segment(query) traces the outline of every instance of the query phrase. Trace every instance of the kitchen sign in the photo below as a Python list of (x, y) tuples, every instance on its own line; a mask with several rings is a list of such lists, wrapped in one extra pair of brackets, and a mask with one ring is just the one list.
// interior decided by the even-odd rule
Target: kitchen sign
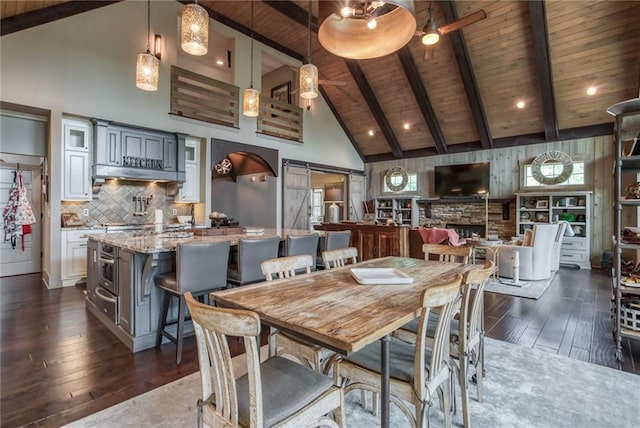
[(163, 160), (159, 159), (153, 159), (145, 158), (130, 156), (123, 156), (122, 167), (128, 167), (141, 168), (152, 169), (163, 170)]

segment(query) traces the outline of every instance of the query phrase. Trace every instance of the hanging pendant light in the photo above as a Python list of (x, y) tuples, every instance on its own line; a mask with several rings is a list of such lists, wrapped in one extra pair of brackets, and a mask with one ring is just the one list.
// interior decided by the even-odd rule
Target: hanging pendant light
[(318, 68), (311, 63), (311, 19), (312, 15), (311, 4), (313, 3), (309, 0), (308, 5), (309, 9), (308, 14), (308, 62), (299, 69), (299, 77), (300, 97), (304, 99), (313, 99), (318, 97)]
[(389, 1), (351, 1), (339, 10), (336, 6), (337, 2), (329, 1), (320, 1), (318, 12), (319, 25), (318, 38), (321, 45), (328, 51), (340, 57), (351, 59), (367, 59), (381, 57), (394, 52), (405, 46), (414, 37), (417, 25), (414, 4), (414, 0), (393, 0)]
[(197, 4), (197, 0), (191, 4), (185, 5), (182, 11), (181, 18), (181, 46), (184, 51), (190, 54), (197, 56), (205, 55), (208, 51), (208, 40), (209, 30), (208, 32), (209, 17), (207, 12), (204, 8)]
[(253, 88), (253, 56), (254, 58), (253, 50), (254, 36), (253, 32), (254, 22), (254, 3), (252, 0), (251, 5), (251, 51), (250, 72), (251, 78), (250, 83), (250, 87), (244, 90), (243, 101), (243, 115), (250, 117), (257, 117), (259, 113), (259, 91)]
[(427, 23), (423, 29), (424, 34), (421, 40), (423, 44), (428, 46), (436, 44), (439, 41), (440, 35), (438, 32), (438, 27), (436, 23), (432, 18), (432, 5), (430, 1), (429, 6), (429, 18)]
[(142, 90), (151, 91), (155, 91), (158, 89), (159, 61), (150, 51), (150, 0), (148, 0), (148, 17), (147, 40), (147, 49), (145, 53), (141, 53), (137, 56), (136, 71), (136, 86)]

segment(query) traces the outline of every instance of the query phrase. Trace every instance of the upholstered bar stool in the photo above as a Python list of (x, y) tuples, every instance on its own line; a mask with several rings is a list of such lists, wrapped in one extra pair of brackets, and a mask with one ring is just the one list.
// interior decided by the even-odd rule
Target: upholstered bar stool
[[(290, 235), (287, 237), (286, 248), (286, 257), (301, 255), (311, 255), (313, 260), (311, 268), (311, 271), (315, 271), (317, 262), (316, 255), (318, 251), (319, 233), (313, 233), (306, 235)], [(298, 273), (303, 273), (303, 270), (295, 272)]]
[[(325, 251), (351, 247), (350, 246), (351, 230), (345, 231), (329, 231), (325, 232), (324, 241), (324, 245), (321, 249), (321, 253)], [(324, 263), (321, 254), (317, 258), (317, 267), (323, 269), (325, 268)]]
[(239, 286), (264, 281), (264, 276), (260, 266), (263, 261), (269, 259), (277, 258), (278, 254), (280, 239), (278, 236), (272, 238), (250, 239), (239, 239), (237, 249), (238, 253), (237, 258), (237, 263), (229, 265), (227, 276), (228, 283), (232, 286)]
[[(184, 296), (187, 291), (196, 296), (205, 295), (209, 292), (218, 289), (225, 288), (227, 283), (227, 272), (230, 243), (226, 241), (214, 243), (182, 243), (177, 245), (176, 260), (176, 271), (156, 275), (154, 279), (156, 285), (161, 291), (161, 297), (162, 305), (156, 340), (156, 347), (160, 347), (162, 343), (162, 338), (166, 337), (177, 345), (176, 354), (176, 363), (181, 364), (185, 320), (187, 311)], [(173, 321), (167, 322), (167, 318), (171, 301), (174, 297), (178, 299), (178, 318)], [(177, 324), (176, 336), (167, 331), (166, 326)]]

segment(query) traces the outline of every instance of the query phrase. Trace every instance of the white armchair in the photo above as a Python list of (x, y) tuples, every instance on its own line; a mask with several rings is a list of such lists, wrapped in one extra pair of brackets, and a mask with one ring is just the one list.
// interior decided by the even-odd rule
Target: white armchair
[(514, 252), (519, 252), (519, 278), (523, 280), (539, 280), (551, 277), (552, 258), (556, 238), (558, 230), (558, 224), (540, 224), (533, 227), (533, 236), (530, 245), (505, 245), (500, 247), (499, 256), (499, 276), (509, 278), (513, 278), (513, 260)]
[(557, 224), (557, 230), (556, 235), (552, 249), (551, 264), (551, 271), (555, 272), (559, 270), (561, 248), (564, 235), (565, 236), (573, 236), (573, 232), (568, 222), (562, 221)]

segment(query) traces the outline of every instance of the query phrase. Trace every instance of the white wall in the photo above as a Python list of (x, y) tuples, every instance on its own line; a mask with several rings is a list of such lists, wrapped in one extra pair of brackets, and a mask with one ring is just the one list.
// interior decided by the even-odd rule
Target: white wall
[[(255, 135), (256, 119), (240, 116), (240, 129), (230, 129), (190, 120), (175, 119), (168, 115), (170, 98), (170, 65), (178, 65), (177, 21), (182, 5), (174, 1), (153, 1), (151, 11), (151, 34), (162, 34), (164, 47), (160, 70), (159, 91), (145, 92), (134, 87), (136, 55), (146, 49), (146, 2), (129, 0), (1, 37), (1, 74), (0, 91), (3, 101), (50, 110), (51, 201), (60, 201), (62, 176), (61, 144), (61, 120), (63, 114), (100, 118), (173, 132), (182, 132), (201, 138), (217, 138), (278, 149), (281, 157), (362, 170), (364, 165), (322, 98), (313, 101), (313, 109), (304, 113), (304, 144)], [(235, 83), (242, 88), (248, 87), (250, 78), (249, 38), (212, 20), (215, 31), (236, 39)], [(296, 61), (255, 41), (254, 75), (259, 75), (261, 48), (291, 64), (300, 65)], [(45, 248), (45, 258), (51, 258), (50, 286), (58, 286), (60, 276), (60, 255)], [(60, 248), (60, 230), (54, 227), (51, 231), (50, 248)], [(278, 225), (281, 217), (281, 185), (278, 177), (276, 215)], [(52, 219), (60, 218), (60, 203), (53, 202), (48, 213)]]

